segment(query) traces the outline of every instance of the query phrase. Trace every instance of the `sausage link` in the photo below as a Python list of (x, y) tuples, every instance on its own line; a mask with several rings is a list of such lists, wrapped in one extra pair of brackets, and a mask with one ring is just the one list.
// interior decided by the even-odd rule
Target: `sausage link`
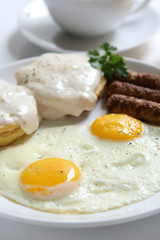
[(128, 77), (124, 77), (126, 78), (122, 77), (115, 76), (114, 75), (113, 80), (118, 80), (123, 82), (127, 82), (135, 85), (146, 87), (148, 88), (160, 90), (160, 76), (156, 75), (157, 74), (143, 73), (137, 73), (133, 71), (129, 71), (131, 70), (128, 71), (130, 76)]
[(116, 94), (112, 94), (107, 103), (108, 110), (113, 113), (122, 113), (127, 114), (136, 118), (149, 122), (160, 124), (160, 104), (155, 102), (142, 99), (137, 99), (139, 98), (132, 97)]
[(109, 86), (107, 93), (107, 97), (109, 97), (113, 94), (121, 94), (123, 95), (136, 97), (142, 99), (144, 99), (152, 101), (159, 103), (160, 103), (160, 90), (156, 90), (139, 86), (134, 85), (129, 83), (117, 81), (113, 81)]

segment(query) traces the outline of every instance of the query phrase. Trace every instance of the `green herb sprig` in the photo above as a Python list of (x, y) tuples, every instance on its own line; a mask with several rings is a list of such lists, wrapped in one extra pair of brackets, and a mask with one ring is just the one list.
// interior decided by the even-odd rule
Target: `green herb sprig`
[(89, 51), (88, 52), (88, 56), (90, 57), (89, 61), (92, 67), (97, 69), (97, 68), (101, 70), (104, 74), (105, 77), (109, 80), (111, 80), (113, 76), (113, 74), (115, 74), (120, 77), (128, 77), (129, 75), (128, 71), (127, 70), (126, 64), (123, 57), (117, 54), (114, 54), (115, 51), (117, 51), (117, 48), (113, 46), (112, 47), (109, 43), (105, 42), (100, 46), (101, 52), (94, 48)]

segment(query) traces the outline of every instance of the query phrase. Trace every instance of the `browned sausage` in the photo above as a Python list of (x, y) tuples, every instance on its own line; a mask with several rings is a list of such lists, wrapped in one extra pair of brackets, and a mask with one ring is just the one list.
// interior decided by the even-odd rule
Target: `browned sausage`
[(142, 99), (144, 99), (160, 103), (160, 90), (156, 90), (139, 86), (134, 85), (129, 83), (117, 81), (113, 81), (109, 86), (107, 93), (107, 95), (108, 97), (112, 95), (113, 94), (121, 94), (123, 95), (136, 97)]
[(142, 99), (134, 98), (136, 97), (130, 97), (122, 95), (117, 94), (113, 94), (108, 100), (107, 106), (109, 111), (113, 113), (122, 113), (127, 114), (136, 118), (149, 122), (160, 124), (160, 103), (157, 103), (155, 102)]
[(160, 76), (156, 75), (157, 74), (143, 73), (137, 73), (133, 71), (128, 71), (130, 75), (129, 77), (125, 77), (125, 78), (123, 77), (119, 78), (118, 76), (114, 76), (113, 79), (114, 80), (118, 80), (124, 82), (126, 82), (137, 85), (149, 88), (154, 89), (160, 90)]

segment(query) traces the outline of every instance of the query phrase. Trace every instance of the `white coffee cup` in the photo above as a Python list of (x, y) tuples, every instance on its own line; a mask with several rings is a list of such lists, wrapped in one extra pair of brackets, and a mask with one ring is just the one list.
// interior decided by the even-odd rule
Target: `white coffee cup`
[(65, 30), (70, 33), (77, 35), (86, 36), (99, 36), (116, 29), (120, 25), (125, 21), (126, 17), (143, 8), (147, 5), (150, 0), (140, 0), (142, 1), (134, 0), (44, 0), (49, 11), (54, 20)]

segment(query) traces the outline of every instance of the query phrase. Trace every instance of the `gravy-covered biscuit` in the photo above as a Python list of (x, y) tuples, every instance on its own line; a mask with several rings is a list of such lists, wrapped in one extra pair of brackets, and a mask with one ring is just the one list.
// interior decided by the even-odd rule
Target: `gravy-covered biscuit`
[(22, 86), (16, 86), (8, 83), (2, 80), (0, 80), (0, 146), (2, 146), (7, 145), (15, 140), (24, 134), (30, 134), (32, 133), (38, 128), (39, 124), (39, 118), (37, 110), (36, 102), (32, 92), (28, 89)]
[(48, 119), (57, 119), (67, 115), (79, 116), (84, 110), (88, 111), (92, 110), (96, 102), (98, 97), (101, 93), (106, 83), (106, 79), (102, 78), (101, 72), (93, 68), (88, 61), (88, 57), (80, 54), (62, 54), (48, 53), (41, 56), (36, 60), (27, 66), (20, 68), (16, 73), (17, 82), (19, 85), (23, 85), (27, 87), (33, 91), (35, 95), (37, 102), (39, 111), (42, 117)]

